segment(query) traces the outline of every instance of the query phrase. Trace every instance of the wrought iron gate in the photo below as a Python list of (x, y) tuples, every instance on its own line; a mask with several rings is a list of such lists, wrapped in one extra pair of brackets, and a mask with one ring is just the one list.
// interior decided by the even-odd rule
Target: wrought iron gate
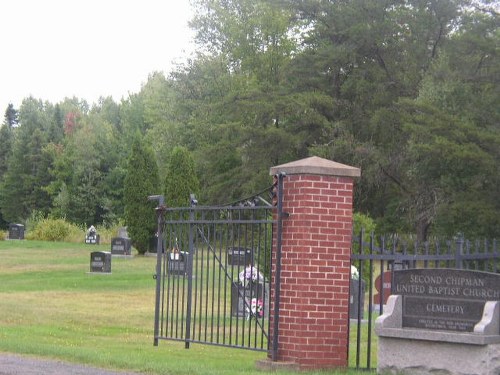
[[(158, 215), (158, 243), (157, 250), (155, 324), (154, 345), (158, 345), (159, 340), (173, 340), (185, 342), (185, 347), (189, 348), (190, 343), (200, 343), (262, 351), (268, 351), (272, 342), (277, 342), (277, 337), (269, 337), (269, 325), (271, 254), (273, 242), (273, 230), (277, 230), (280, 217), (273, 206), (258, 195), (233, 205), (218, 207), (201, 207), (196, 205), (193, 198), (191, 208), (165, 208), (162, 196), (150, 197), (159, 200)], [(276, 189), (281, 189), (282, 183), (276, 183), (274, 190), (279, 198)], [(273, 191), (271, 187), (264, 192)]]

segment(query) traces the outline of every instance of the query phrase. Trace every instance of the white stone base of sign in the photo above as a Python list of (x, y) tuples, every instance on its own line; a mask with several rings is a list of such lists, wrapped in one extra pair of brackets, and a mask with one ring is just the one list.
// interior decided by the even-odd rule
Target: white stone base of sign
[(375, 329), (379, 337), (378, 346), (378, 363), (377, 370), (378, 374), (419, 375), (437, 374), (448, 375), (500, 375), (500, 334), (499, 329), (500, 305), (498, 301), (486, 303), (482, 319), (475, 327), (474, 332), (467, 333), (459, 332), (437, 331), (402, 327), (402, 296), (394, 295), (389, 298), (384, 315), (377, 319)]

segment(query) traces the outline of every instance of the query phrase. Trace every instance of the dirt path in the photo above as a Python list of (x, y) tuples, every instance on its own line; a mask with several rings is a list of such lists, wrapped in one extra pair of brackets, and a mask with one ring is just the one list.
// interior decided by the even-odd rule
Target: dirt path
[(54, 360), (43, 359), (28, 357), (12, 354), (0, 353), (0, 375), (141, 375), (137, 373), (106, 370), (93, 367)]

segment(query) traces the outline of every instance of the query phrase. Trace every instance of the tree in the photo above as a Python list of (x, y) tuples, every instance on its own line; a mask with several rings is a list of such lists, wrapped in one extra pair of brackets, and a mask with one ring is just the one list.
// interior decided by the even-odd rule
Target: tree
[[(13, 123), (10, 117), (10, 112), (9, 110), (11, 107), (10, 104), (5, 117), (4, 124), (0, 126), (0, 186), (2, 185), (2, 181), (4, 176), (8, 169), (9, 158), (10, 158), (12, 151), (12, 147), (14, 134), (14, 130), (9, 124)], [(1, 205), (0, 207), (0, 228), (6, 228), (7, 222), (3, 219)]]
[(160, 193), (160, 186), (158, 174), (158, 169), (154, 153), (151, 148), (143, 144), (142, 138), (138, 135), (132, 147), (130, 156), (128, 162), (127, 173), (124, 182), (124, 203), (125, 207), (124, 214), (128, 232), (131, 237), (133, 246), (142, 254), (151, 249), (151, 242), (154, 237), (156, 231), (157, 221), (155, 213), (155, 202), (148, 201), (148, 196)]
[[(289, 75), (288, 67), (298, 47), (295, 38), (295, 20), (292, 13), (274, 2), (262, 0), (256, 1), (243, 0), (221, 1), (198, 0), (197, 4), (197, 14), (191, 25), (197, 30), (196, 39), (201, 52), (195, 60), (173, 74), (173, 86), (179, 93), (178, 105), (191, 115), (179, 130), (180, 134), (186, 134), (180, 139), (193, 153), (196, 158), (200, 178), (203, 182), (205, 198), (209, 202), (239, 199), (242, 195), (251, 194), (271, 181), (266, 171), (273, 165), (291, 160), (298, 155), (306, 156), (304, 138), (308, 131), (297, 130), (293, 117), (305, 107), (296, 108), (300, 101), (295, 93), (288, 91)], [(223, 171), (225, 178), (221, 178), (219, 156), (233, 169)], [(217, 191), (218, 186), (226, 187), (224, 195)]]
[(8, 126), (4, 122), (4, 124), (0, 126), (0, 182), (3, 176), (7, 170), (9, 158), (11, 153), (13, 140), (13, 130)]
[(19, 123), (19, 116), (18, 112), (14, 107), (12, 103), (9, 103), (9, 104), (5, 112), (5, 125), (6, 125), (10, 128), (17, 126)]
[(51, 206), (50, 198), (44, 188), (49, 183), (46, 160), (42, 160), (43, 150), (47, 143), (46, 132), (50, 125), (50, 120), (45, 109), (46, 105), (40, 101), (30, 98), (23, 101), (19, 114), (20, 124), (16, 129), (16, 134), (12, 149), (12, 154), (9, 160), (8, 168), (2, 181), (0, 199), (0, 205), (4, 219), (13, 222), (22, 222), (28, 218), (33, 210), (37, 210), (45, 214), (49, 213)]
[(109, 98), (100, 100), (99, 104), (94, 106), (90, 112), (84, 113), (77, 101), (66, 101), (61, 104), (60, 118), (64, 118), (64, 138), (61, 144), (54, 145), (50, 150), (55, 159), (53, 168), (49, 169), (55, 180), (46, 190), (50, 193), (54, 203), (53, 215), (66, 218), (81, 225), (100, 224), (111, 225), (123, 216), (123, 182), (128, 154), (128, 149), (120, 128), (119, 107)]
[(165, 182), (164, 194), (167, 205), (171, 207), (185, 207), (190, 205), (190, 195), (193, 194), (197, 195), (199, 192), (199, 182), (195, 172), (194, 160), (186, 148), (177, 146), (173, 149), (170, 155)]

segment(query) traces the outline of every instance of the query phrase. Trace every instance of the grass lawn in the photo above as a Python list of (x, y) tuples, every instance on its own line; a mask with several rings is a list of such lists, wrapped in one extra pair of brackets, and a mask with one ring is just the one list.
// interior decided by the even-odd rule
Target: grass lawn
[[(100, 367), (135, 371), (149, 374), (267, 374), (255, 368), (255, 361), (266, 358), (266, 353), (196, 344), (191, 344), (191, 349), (185, 349), (182, 342), (161, 341), (158, 347), (153, 346), (155, 283), (154, 277), (156, 257), (112, 258), (112, 274), (90, 274), (90, 252), (98, 250), (109, 251), (110, 245), (89, 245), (85, 244), (11, 240), (0, 242), (0, 351), (53, 358)], [(358, 374), (353, 370), (346, 372), (316, 372), (323, 374)]]

